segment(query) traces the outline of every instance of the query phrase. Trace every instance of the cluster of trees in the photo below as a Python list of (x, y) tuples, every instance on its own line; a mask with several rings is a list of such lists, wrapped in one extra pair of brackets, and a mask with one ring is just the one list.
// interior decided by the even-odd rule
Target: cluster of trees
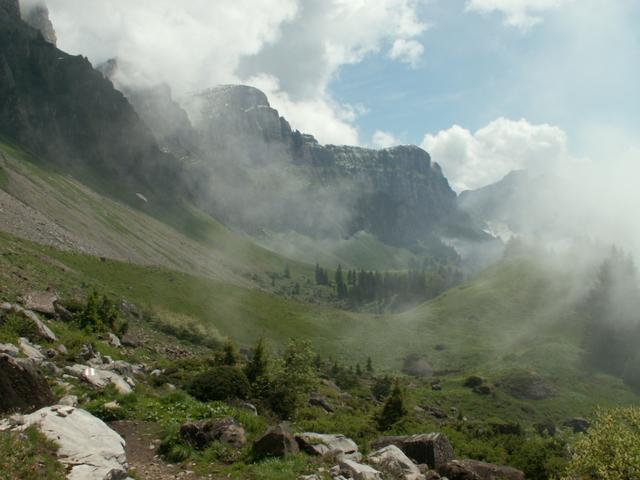
[(583, 309), (588, 322), (585, 331), (585, 347), (587, 363), (592, 367), (623, 378), (630, 385), (640, 389), (640, 351), (637, 347), (640, 343), (640, 292), (636, 270), (632, 257), (613, 247), (611, 252), (601, 265), (597, 273), (595, 283), (583, 304)]
[[(339, 264), (335, 271), (333, 284), (339, 299), (346, 300), (352, 305), (359, 306), (375, 302), (388, 303), (392, 301), (400, 304), (424, 301), (437, 296), (463, 280), (463, 274), (457, 267), (440, 265), (429, 269), (411, 269), (405, 272), (386, 272), (359, 270), (350, 270), (344, 271)], [(328, 271), (316, 264), (315, 277), (317, 285), (331, 285)]]
[(261, 339), (255, 346), (249, 359), (244, 364), (233, 343), (229, 342), (217, 354), (213, 360), (214, 366), (193, 377), (187, 388), (190, 394), (201, 401), (218, 401), (253, 398), (261, 402), (281, 418), (286, 419), (292, 418), (319, 381), (314, 363), (315, 355), (308, 342), (302, 341), (290, 341), (282, 355), (278, 356), (271, 356)]

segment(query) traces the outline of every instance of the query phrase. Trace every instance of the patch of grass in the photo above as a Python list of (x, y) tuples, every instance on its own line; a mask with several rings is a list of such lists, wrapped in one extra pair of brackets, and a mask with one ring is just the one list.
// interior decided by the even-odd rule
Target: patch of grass
[(36, 338), (37, 332), (37, 326), (30, 320), (21, 315), (13, 313), (7, 313), (0, 320), (0, 342), (17, 344), (20, 337), (25, 337), (31, 339)]
[(318, 465), (314, 465), (314, 460), (302, 454), (298, 454), (283, 458), (274, 458), (268, 459), (255, 463), (250, 463), (238, 462), (230, 466), (221, 468), (220, 473), (235, 478), (253, 480), (288, 480), (299, 477), (301, 475), (314, 473)]
[(11, 480), (64, 480), (66, 476), (64, 467), (56, 459), (57, 446), (52, 442), (48, 440), (33, 426), (21, 433), (0, 432), (0, 471), (2, 479)]

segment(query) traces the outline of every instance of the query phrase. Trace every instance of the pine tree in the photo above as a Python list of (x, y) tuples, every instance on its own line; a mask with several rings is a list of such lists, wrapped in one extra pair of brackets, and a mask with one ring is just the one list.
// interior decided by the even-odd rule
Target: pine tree
[(261, 337), (256, 344), (253, 351), (253, 355), (250, 361), (246, 366), (245, 373), (251, 384), (255, 383), (260, 378), (264, 376), (267, 370), (268, 360), (268, 356), (265, 348), (263, 339)]
[(405, 404), (404, 394), (401, 388), (398, 380), (396, 380), (395, 384), (390, 396), (386, 401), (378, 418), (378, 426), (381, 431), (387, 430), (388, 428), (396, 423), (408, 414)]
[(369, 373), (373, 373), (373, 370), (372, 361), (371, 357), (368, 357), (367, 360), (366, 367), (366, 371)]
[(360, 377), (363, 373), (361, 367), (359, 363), (357, 363), (356, 366), (356, 375)]

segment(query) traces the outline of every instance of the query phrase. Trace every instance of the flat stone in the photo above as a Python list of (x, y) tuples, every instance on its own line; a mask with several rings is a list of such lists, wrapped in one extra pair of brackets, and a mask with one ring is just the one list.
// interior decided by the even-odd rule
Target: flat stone
[[(84, 410), (66, 406), (59, 405), (44, 408), (22, 418), (22, 424), (10, 429), (18, 431), (22, 431), (34, 424), (45, 436), (59, 445), (58, 458), (60, 462), (70, 468), (67, 478), (71, 480), (119, 480), (126, 479), (128, 467), (124, 447), (126, 442), (103, 422)], [(7, 429), (5, 423), (1, 428)]]

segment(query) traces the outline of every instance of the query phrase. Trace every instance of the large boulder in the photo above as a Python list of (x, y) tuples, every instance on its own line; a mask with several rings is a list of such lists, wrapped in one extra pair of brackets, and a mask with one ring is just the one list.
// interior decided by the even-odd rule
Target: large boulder
[(54, 292), (44, 291), (32, 291), (22, 295), (22, 302), (25, 308), (25, 309), (51, 316), (56, 315), (55, 304), (60, 298)]
[(446, 435), (439, 433), (427, 433), (408, 436), (391, 436), (381, 437), (372, 443), (371, 448), (377, 450), (389, 445), (394, 445), (398, 448), (413, 461), (418, 464), (427, 464), (431, 469), (436, 469), (441, 466), (454, 459), (454, 450)]
[(46, 380), (39, 372), (31, 362), (14, 358), (5, 354), (0, 354), (0, 413), (4, 413), (18, 411), (29, 412), (54, 403), (54, 396)]
[(113, 371), (105, 370), (84, 365), (78, 364), (65, 367), (64, 372), (67, 374), (80, 379), (99, 389), (105, 388), (108, 384), (113, 384), (119, 393), (126, 395), (132, 393), (132, 388), (135, 384), (131, 378), (127, 377), (123, 377)]
[(451, 480), (525, 480), (524, 472), (511, 467), (503, 466), (472, 460), (453, 460), (438, 468), (439, 474)]
[(128, 467), (124, 447), (126, 442), (103, 422), (86, 411), (66, 406), (58, 405), (44, 408), (27, 416), (19, 417), (0, 423), (0, 431), (9, 430), (22, 431), (34, 424), (48, 438), (56, 443), (59, 447), (58, 453), (59, 461), (70, 468), (68, 480), (121, 480), (127, 478)]
[(296, 434), (295, 438), (300, 449), (312, 455), (317, 455), (322, 456), (330, 454), (337, 455), (345, 455), (348, 457), (358, 455), (358, 446), (354, 441), (341, 434), (323, 434), (308, 432)]
[(394, 445), (389, 445), (372, 453), (367, 456), (367, 462), (390, 475), (395, 479), (410, 480), (423, 480), (424, 477), (420, 470), (399, 448)]
[(28, 358), (31, 361), (35, 364), (40, 364), (45, 360), (45, 356), (36, 345), (31, 344), (27, 338), (19, 338), (19, 345), (20, 349)]
[(244, 429), (231, 418), (227, 418), (219, 420), (191, 422), (183, 424), (180, 429), (180, 435), (185, 441), (195, 448), (200, 450), (205, 448), (215, 441), (220, 441), (239, 448), (246, 444), (246, 435)]
[(264, 435), (256, 440), (253, 445), (253, 452), (255, 457), (281, 457), (290, 454), (294, 454), (299, 452), (299, 447), (293, 435), (286, 424), (282, 424), (272, 427), (270, 427)]
[(368, 465), (362, 464), (352, 460), (346, 459), (341, 459), (339, 462), (340, 472), (347, 477), (356, 480), (382, 480), (383, 478), (382, 473)]

